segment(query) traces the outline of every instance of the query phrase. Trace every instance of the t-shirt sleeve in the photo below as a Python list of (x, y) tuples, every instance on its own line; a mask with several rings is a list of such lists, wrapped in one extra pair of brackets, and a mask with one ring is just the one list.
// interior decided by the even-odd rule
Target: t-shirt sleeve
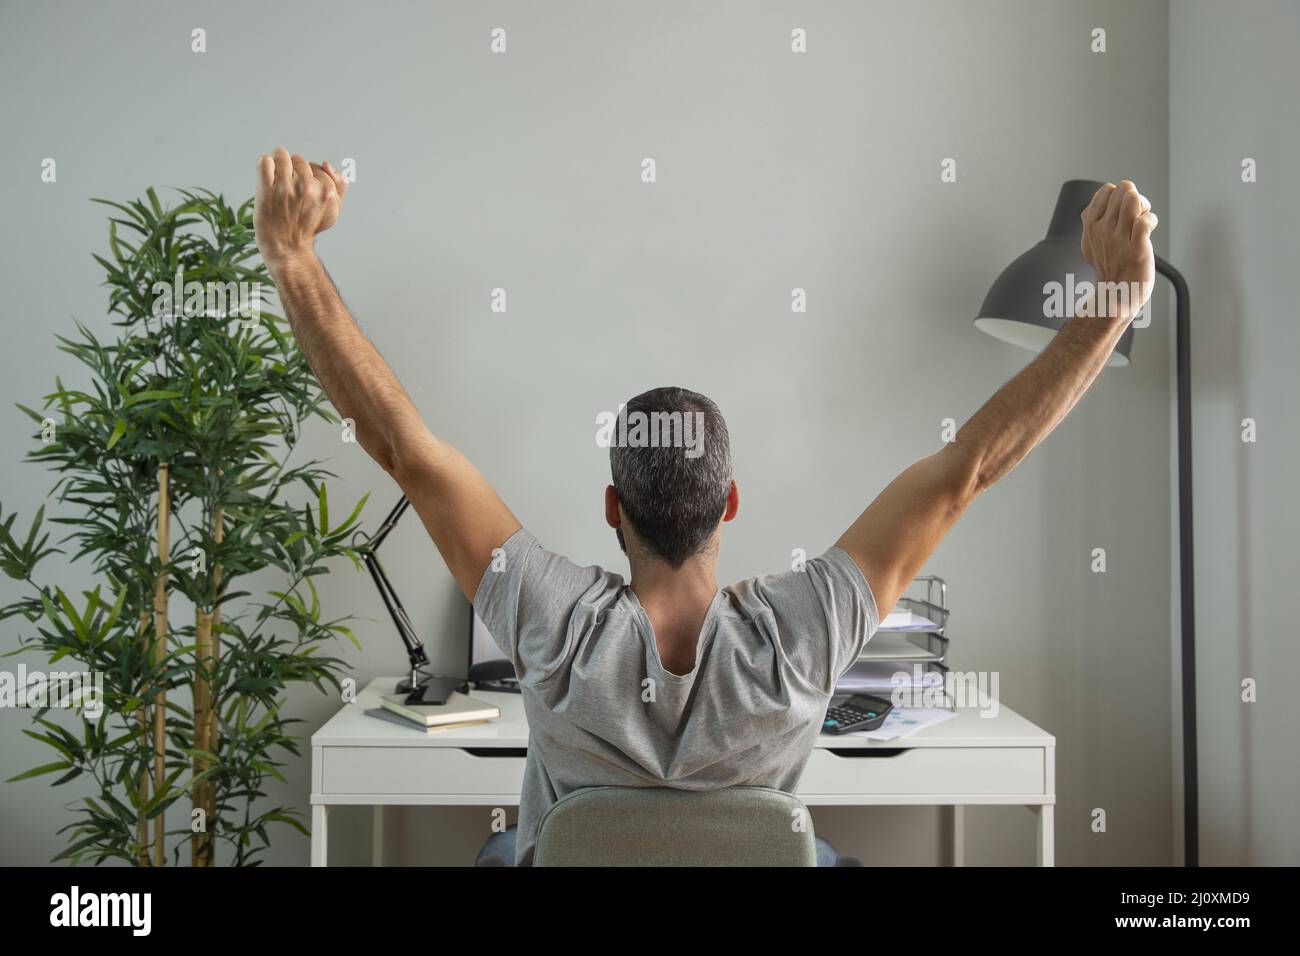
[(803, 569), (757, 577), (751, 582), (753, 595), (770, 613), (775, 626), (775, 635), (791, 665), (813, 685), (830, 694), (839, 678), (857, 659), (862, 650), (879, 626), (877, 607), (868, 583), (852, 557), (840, 548), (834, 546), (824, 554), (806, 562)]
[(503, 544), (484, 573), (475, 594), (474, 609), (503, 654), (512, 661), (519, 681), (535, 685), (552, 676), (566, 658), (574, 611), (583, 598), (604, 583), (605, 572), (597, 567), (582, 567), (542, 547), (532, 534), (522, 527)]

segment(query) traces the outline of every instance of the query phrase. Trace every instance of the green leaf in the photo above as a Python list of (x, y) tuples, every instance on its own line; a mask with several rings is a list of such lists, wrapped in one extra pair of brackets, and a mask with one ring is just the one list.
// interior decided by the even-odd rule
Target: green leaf
[(64, 755), (70, 763), (75, 760), (75, 756), (71, 750), (62, 742), (50, 734), (42, 734), (32, 730), (24, 728), (22, 733), (32, 738), (48, 744)]
[(303, 834), (309, 836), (310, 832), (301, 821), (280, 812), (269, 812), (264, 815), (264, 819), (283, 823), (293, 827)]
[(100, 198), (92, 198), (91, 201), (113, 207), (122, 211), (136, 221), (140, 223), (144, 221), (132, 208), (117, 202)]
[(62, 770), (67, 770), (73, 765), (65, 760), (60, 762), (52, 763), (37, 767), (10, 778), (6, 781), (11, 783)]
[(326, 485), (322, 482), (320, 486), (318, 498), (318, 511), (320, 535), (323, 537), (329, 532), (329, 515)]
[(332, 628), (335, 632), (343, 634), (356, 648), (359, 652), (363, 650), (362, 646), (351, 629), (343, 625), (334, 625)]
[(125, 420), (118, 418), (115, 423), (114, 427), (104, 450), (111, 450), (126, 432), (127, 428), (127, 424)]
[(74, 779), (82, 774), (83, 768), (74, 766), (70, 771), (51, 784), (53, 786), (58, 786)]
[(147, 390), (131, 394), (125, 401), (123, 408), (131, 407), (141, 402), (169, 399), (181, 397), (181, 393), (176, 391), (162, 390)]
[(342, 524), (333, 530), (334, 534), (347, 530), (356, 522), (369, 498), (369, 492), (367, 492), (358, 502), (349, 516)]
[(46, 416), (20, 403), (15, 403), (18, 408), (39, 424), (43, 425), (45, 420)]

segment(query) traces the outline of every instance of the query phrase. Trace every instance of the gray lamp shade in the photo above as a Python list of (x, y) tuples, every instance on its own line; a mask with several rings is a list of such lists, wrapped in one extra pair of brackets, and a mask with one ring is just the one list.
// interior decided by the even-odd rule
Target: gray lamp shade
[[(1013, 261), (994, 281), (974, 321), (977, 328), (1003, 341), (1037, 352), (1043, 349), (1070, 317), (1069, 308), (1074, 305), (1071, 289), (1084, 282), (1095, 283), (1096, 274), (1081, 252), (1082, 224), (1080, 215), (1102, 183), (1088, 180), (1069, 180), (1062, 185), (1046, 238)], [(1128, 366), (1133, 334), (1131, 326), (1121, 338), (1108, 363), (1112, 367)], [(1048, 315), (1048, 283), (1059, 283), (1065, 297), (1065, 311), (1059, 315)]]

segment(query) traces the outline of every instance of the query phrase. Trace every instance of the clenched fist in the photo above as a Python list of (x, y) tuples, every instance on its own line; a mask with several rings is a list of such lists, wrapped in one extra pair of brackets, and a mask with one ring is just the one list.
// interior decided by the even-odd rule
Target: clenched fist
[(1154, 282), (1154, 253), (1150, 236), (1159, 223), (1149, 201), (1139, 193), (1134, 183), (1126, 180), (1117, 185), (1108, 182), (1100, 188), (1082, 214), (1083, 232), (1081, 247), (1084, 256), (1095, 269), (1099, 283), (1122, 284), (1127, 291), (1127, 318), (1132, 319), (1149, 298)]
[(257, 244), (268, 267), (274, 269), (298, 256), (313, 253), (315, 234), (329, 228), (337, 220), (348, 184), (346, 179), (326, 161), (322, 164), (310, 163), (300, 155), (290, 155), (284, 148), (277, 148), (271, 156), (261, 156), (258, 162), (259, 178), (255, 196), (254, 225)]

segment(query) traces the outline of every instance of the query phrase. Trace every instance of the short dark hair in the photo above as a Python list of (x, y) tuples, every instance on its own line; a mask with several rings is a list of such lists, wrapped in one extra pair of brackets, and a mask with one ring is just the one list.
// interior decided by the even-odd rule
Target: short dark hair
[[(680, 431), (687, 416), (691, 416), (687, 427), (700, 448), (688, 448), (669, 442), (610, 442), (611, 479), (623, 509), (638, 537), (655, 555), (675, 568), (705, 549), (724, 512), (733, 476), (727, 426), (717, 405), (705, 396), (681, 387), (665, 387), (649, 390), (629, 400), (619, 414), (634, 423), (636, 412), (650, 422), (650, 433), (655, 439), (675, 421)], [(619, 530), (619, 542), (626, 553), (626, 541)]]

